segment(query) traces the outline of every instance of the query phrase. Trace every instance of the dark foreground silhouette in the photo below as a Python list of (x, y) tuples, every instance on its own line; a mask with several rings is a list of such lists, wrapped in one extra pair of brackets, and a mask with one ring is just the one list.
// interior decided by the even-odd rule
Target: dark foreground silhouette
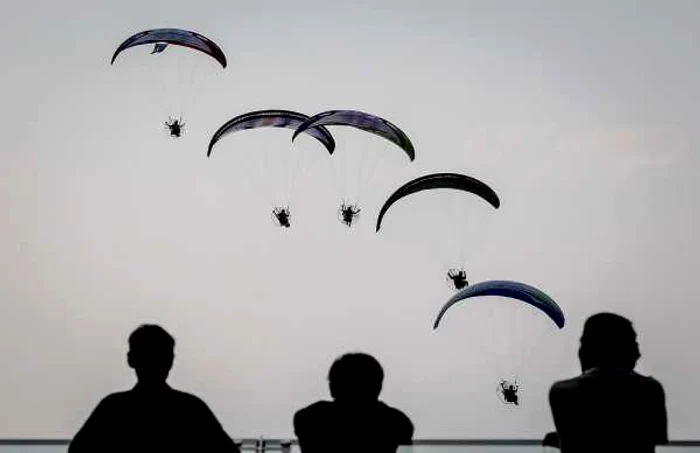
[(128, 365), (136, 371), (138, 382), (132, 390), (110, 394), (101, 401), (69, 445), (68, 453), (120, 452), (118, 453), (193, 451), (240, 453), (238, 449), (206, 404), (196, 396), (172, 389), (166, 382), (174, 357), (174, 340), (163, 328), (153, 325), (142, 325), (131, 334), (129, 341)]
[(383, 380), (383, 371), (381, 365), (370, 355), (357, 353), (343, 355), (333, 363), (328, 376), (330, 391), (333, 401), (320, 401), (298, 411), (294, 417), (294, 428), (302, 453), (395, 453), (399, 445), (411, 445), (414, 428), (409, 418), (399, 410), (391, 407), (378, 400)]
[(641, 453), (654, 452), (656, 445), (667, 443), (667, 420), (663, 387), (656, 379), (638, 374), (633, 370), (640, 356), (635, 332), (630, 321), (623, 317), (612, 313), (600, 313), (590, 317), (585, 324), (579, 351), (582, 372), (580, 376), (555, 383), (550, 390), (549, 399), (562, 453), (594, 452), (630, 452)]
[(542, 441), (542, 446), (546, 447), (550, 447), (559, 448), (560, 446), (559, 438), (557, 433), (555, 432), (548, 432), (545, 436)]

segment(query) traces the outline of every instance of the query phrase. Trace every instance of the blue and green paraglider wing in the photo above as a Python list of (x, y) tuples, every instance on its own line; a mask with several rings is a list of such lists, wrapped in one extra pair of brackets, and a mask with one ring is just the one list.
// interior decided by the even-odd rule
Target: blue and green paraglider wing
[(560, 329), (564, 327), (565, 321), (564, 313), (554, 300), (540, 290), (532, 286), (520, 282), (497, 280), (478, 283), (460, 290), (443, 305), (433, 325), (433, 329), (437, 328), (442, 318), (449, 309), (451, 307), (459, 302), (470, 298), (488, 296), (497, 296), (519, 300), (528, 304), (538, 309), (548, 316)]

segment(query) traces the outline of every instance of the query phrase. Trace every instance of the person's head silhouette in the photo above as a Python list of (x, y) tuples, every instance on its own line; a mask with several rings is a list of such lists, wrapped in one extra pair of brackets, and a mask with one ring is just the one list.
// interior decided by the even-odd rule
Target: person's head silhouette
[(585, 323), (580, 343), (579, 356), (583, 372), (592, 368), (600, 368), (609, 369), (613, 368), (633, 370), (638, 360), (641, 356), (636, 339), (636, 333), (631, 322), (622, 316), (612, 313), (600, 313), (590, 316)]
[(376, 359), (370, 355), (362, 353), (348, 353), (335, 360), (330, 369), (328, 377), (331, 396), (336, 402), (355, 405), (371, 403), (377, 401), (382, 388), (384, 375), (382, 367)]
[(140, 326), (130, 335), (129, 340), (128, 365), (135, 370), (139, 383), (147, 385), (157, 385), (165, 383), (173, 363), (175, 340), (161, 326), (145, 324)]

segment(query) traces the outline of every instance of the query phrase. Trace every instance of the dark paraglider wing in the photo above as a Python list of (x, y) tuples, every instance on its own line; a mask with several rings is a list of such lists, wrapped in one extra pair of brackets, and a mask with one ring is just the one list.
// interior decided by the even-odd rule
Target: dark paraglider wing
[(363, 112), (351, 110), (332, 110), (317, 114), (303, 122), (297, 129), (294, 134), (292, 140), (296, 139), (296, 136), (310, 128), (321, 126), (351, 126), (379, 136), (390, 141), (400, 147), (407, 155), (412, 162), (415, 158), (415, 153), (413, 145), (407, 135), (400, 129), (390, 122), (382, 118)]
[[(310, 117), (297, 112), (282, 110), (261, 110), (247, 113), (236, 117), (228, 121), (215, 132), (209, 144), (207, 156), (210, 156), (214, 145), (222, 138), (228, 134), (243, 130), (267, 127), (273, 127), (295, 129)], [(316, 126), (307, 130), (304, 132), (315, 138), (323, 144), (330, 154), (334, 152), (335, 142), (329, 131), (324, 126)]]
[[(144, 31), (131, 36), (121, 43), (113, 55), (111, 62), (112, 65), (119, 54), (126, 49), (136, 46), (148, 44), (171, 44), (191, 48), (209, 55), (221, 64), (224, 69), (227, 65), (226, 57), (218, 45), (208, 38), (196, 32), (172, 28), (163, 28)], [(161, 48), (154, 48), (154, 54), (165, 50), (165, 46)]]
[(433, 329), (437, 328), (441, 319), (450, 307), (459, 302), (469, 298), (487, 296), (497, 296), (519, 300), (531, 305), (545, 313), (560, 329), (564, 327), (565, 321), (564, 313), (554, 300), (540, 290), (532, 286), (520, 282), (495, 280), (478, 283), (461, 290), (448, 300), (441, 309), (434, 323)]
[(376, 224), (376, 231), (379, 231), (383, 217), (391, 206), (396, 202), (402, 198), (420, 191), (434, 189), (452, 189), (465, 191), (477, 195), (492, 205), (497, 210), (500, 206), (500, 200), (498, 196), (492, 188), (483, 182), (471, 177), (462, 174), (454, 173), (434, 173), (417, 178), (406, 183), (399, 188), (386, 200), (379, 213)]

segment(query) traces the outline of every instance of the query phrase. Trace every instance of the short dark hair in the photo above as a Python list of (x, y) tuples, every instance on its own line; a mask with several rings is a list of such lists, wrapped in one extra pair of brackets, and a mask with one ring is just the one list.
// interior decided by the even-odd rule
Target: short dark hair
[(132, 332), (128, 339), (130, 350), (137, 353), (144, 352), (153, 352), (162, 353), (174, 351), (175, 341), (173, 337), (164, 329), (160, 326), (153, 324), (142, 324)]
[(633, 369), (640, 355), (635, 332), (632, 322), (626, 318), (615, 313), (601, 312), (591, 316), (586, 320), (580, 342), (579, 356), (584, 370), (595, 367), (616, 367)]
[(331, 393), (334, 399), (346, 400), (350, 398), (364, 400), (376, 400), (381, 392), (384, 375), (383, 369), (377, 360), (369, 354), (356, 352), (345, 354), (334, 361), (329, 371), (328, 377)]

